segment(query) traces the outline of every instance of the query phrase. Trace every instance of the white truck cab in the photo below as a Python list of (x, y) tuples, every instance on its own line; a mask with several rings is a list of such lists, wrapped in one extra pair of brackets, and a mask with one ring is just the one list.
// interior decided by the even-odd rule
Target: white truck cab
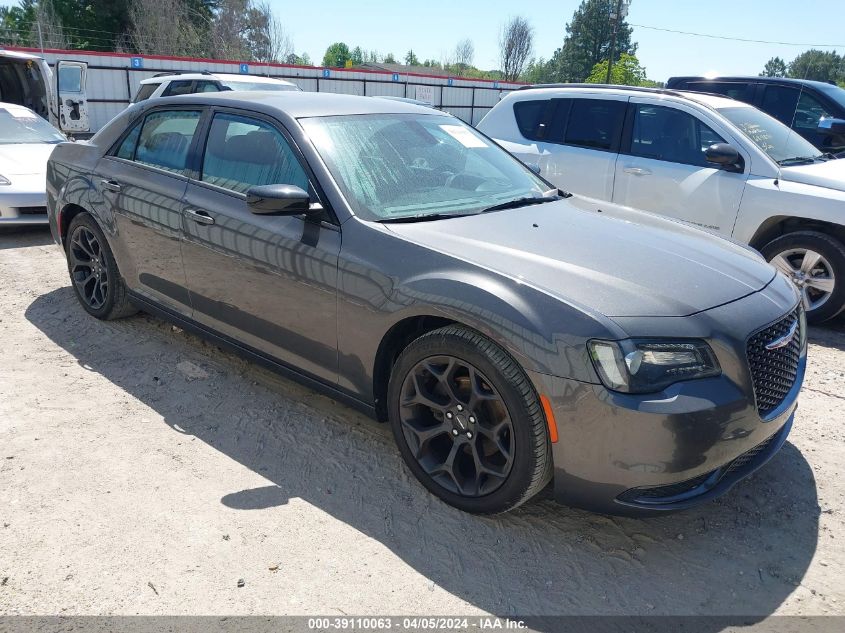
[(86, 84), (87, 66), (85, 62), (63, 60), (57, 61), (55, 74), (44, 58), (28, 53), (0, 49), (0, 102), (20, 105), (30, 109), (48, 121), (55, 127), (68, 134), (84, 133), (89, 131), (88, 105), (86, 95)]

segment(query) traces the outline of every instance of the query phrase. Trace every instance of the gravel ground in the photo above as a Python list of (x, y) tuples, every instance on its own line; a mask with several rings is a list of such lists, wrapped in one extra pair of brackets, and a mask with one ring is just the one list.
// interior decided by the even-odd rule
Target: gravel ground
[(84, 313), (72, 294), (61, 252), (41, 229), (0, 233), (0, 614), (497, 614), (501, 615), (556, 614), (845, 614), (845, 331), (842, 325), (811, 331), (810, 365), (793, 432), (783, 450), (765, 468), (718, 501), (685, 513), (645, 520), (612, 518), (561, 507), (545, 496), (503, 517), (479, 518), (451, 509), (428, 494), (403, 467), (387, 427), (147, 315), (102, 324)]

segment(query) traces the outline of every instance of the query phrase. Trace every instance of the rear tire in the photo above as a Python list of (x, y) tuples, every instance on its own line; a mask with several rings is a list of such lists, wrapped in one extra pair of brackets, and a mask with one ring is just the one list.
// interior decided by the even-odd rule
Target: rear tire
[(120, 274), (112, 252), (102, 231), (91, 215), (87, 213), (80, 213), (72, 219), (67, 231), (66, 256), (73, 289), (81, 305), (91, 315), (102, 320), (110, 320), (129, 316), (138, 312), (137, 308), (130, 303), (124, 281)]
[(800, 290), (809, 323), (818, 324), (835, 317), (845, 309), (845, 246), (837, 239), (819, 231), (804, 230), (786, 234), (771, 241), (761, 249), (763, 256), (792, 280)]
[(489, 514), (505, 512), (529, 500), (548, 483), (552, 475), (551, 446), (545, 419), (537, 394), (524, 371), (508, 353), (481, 334), (460, 326), (447, 326), (426, 334), (415, 340), (401, 353), (392, 370), (388, 391), (389, 417), (395, 439), (404, 460), (414, 475), (427, 489), (450, 505), (470, 513)]

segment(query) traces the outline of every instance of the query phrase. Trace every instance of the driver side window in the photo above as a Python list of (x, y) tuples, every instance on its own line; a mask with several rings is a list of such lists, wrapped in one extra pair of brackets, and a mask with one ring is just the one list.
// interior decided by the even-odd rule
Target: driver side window
[(725, 142), (716, 132), (695, 117), (683, 111), (668, 107), (645, 104), (635, 104), (630, 155), (670, 162), (706, 167), (712, 167), (705, 159), (704, 151), (712, 144)]

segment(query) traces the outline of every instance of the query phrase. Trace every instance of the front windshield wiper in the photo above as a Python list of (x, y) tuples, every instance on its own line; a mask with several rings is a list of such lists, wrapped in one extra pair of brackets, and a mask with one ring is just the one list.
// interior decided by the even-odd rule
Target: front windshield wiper
[(788, 165), (797, 165), (811, 163), (815, 162), (816, 160), (823, 159), (823, 155), (816, 155), (818, 156), (795, 157), (784, 159), (777, 161), (779, 165), (783, 166)]
[(470, 213), (443, 213), (423, 214), (408, 216), (403, 216), (392, 218), (388, 218), (377, 220), (381, 223), (407, 223), (431, 221), (476, 215), (479, 213), (477, 212)]
[(480, 213), (484, 213), (501, 210), (518, 208), (531, 205), (560, 200), (562, 196), (556, 195), (548, 197), (521, 197), (485, 208)]

